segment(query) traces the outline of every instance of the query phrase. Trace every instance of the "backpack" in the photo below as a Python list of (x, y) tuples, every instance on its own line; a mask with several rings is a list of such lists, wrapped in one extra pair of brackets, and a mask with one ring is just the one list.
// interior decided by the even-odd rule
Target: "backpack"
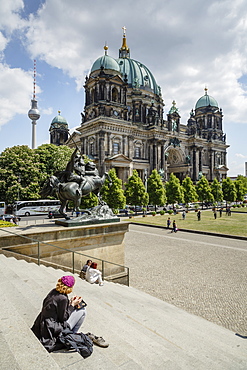
[(93, 350), (93, 343), (90, 338), (86, 335), (82, 333), (73, 333), (70, 329), (66, 329), (64, 330), (63, 330), (59, 337), (59, 341), (68, 349), (75, 349), (83, 358), (87, 358), (88, 357), (92, 354)]

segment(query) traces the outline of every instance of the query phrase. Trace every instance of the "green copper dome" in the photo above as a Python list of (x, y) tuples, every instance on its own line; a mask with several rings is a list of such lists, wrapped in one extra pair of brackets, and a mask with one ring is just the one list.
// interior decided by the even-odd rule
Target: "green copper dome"
[(160, 89), (156, 82), (156, 81), (153, 75), (147, 67), (143, 64), (133, 59), (129, 58), (119, 58), (117, 61), (119, 65), (122, 76), (125, 78), (125, 75), (127, 75), (128, 84), (132, 85), (132, 87), (139, 87), (145, 89), (151, 89), (154, 93), (159, 95), (160, 93)]
[(91, 67), (91, 72), (93, 72), (97, 70), (100, 70), (102, 66), (104, 69), (113, 70), (114, 70), (118, 72), (120, 71), (119, 66), (115, 59), (107, 55), (105, 55), (103, 56), (98, 58), (93, 64), (92, 69)]
[(218, 104), (216, 100), (212, 97), (208, 95), (207, 94), (207, 89), (205, 89), (205, 95), (200, 98), (197, 102), (195, 108), (196, 109), (209, 106), (216, 107), (218, 108)]
[(52, 126), (55, 124), (61, 124), (66, 126), (67, 128), (68, 126), (68, 124), (66, 119), (60, 115), (60, 111), (59, 114), (55, 117), (53, 119), (51, 123), (51, 127)]

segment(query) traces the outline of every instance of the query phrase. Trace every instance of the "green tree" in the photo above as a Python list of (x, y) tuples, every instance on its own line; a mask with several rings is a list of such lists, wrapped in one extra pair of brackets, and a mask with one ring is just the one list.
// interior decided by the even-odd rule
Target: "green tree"
[(217, 179), (218, 178), (214, 178), (214, 179), (211, 185), (211, 191), (213, 195), (215, 201), (218, 202), (222, 202), (223, 200), (223, 196), (222, 187), (220, 183)]
[(65, 145), (59, 146), (57, 146), (53, 144), (44, 144), (40, 146), (34, 151), (39, 155), (40, 164), (41, 163), (42, 163), (44, 167), (44, 171), (46, 172), (47, 176), (47, 177), (54, 174), (58, 171), (61, 171), (65, 169), (68, 162), (69, 161), (74, 150)]
[(87, 209), (92, 208), (98, 205), (98, 200), (97, 196), (93, 193), (89, 193), (87, 196), (83, 197), (82, 196), (80, 207), (82, 209)]
[(206, 202), (212, 202), (214, 201), (214, 197), (211, 191), (211, 188), (205, 176), (202, 176), (200, 180), (197, 182), (196, 187), (197, 194), (199, 199), (202, 203), (202, 209), (203, 207), (203, 203)]
[(149, 200), (150, 204), (154, 205), (156, 211), (156, 206), (163, 206), (166, 202), (166, 194), (165, 189), (163, 185), (161, 177), (156, 169), (154, 169), (148, 179), (147, 184), (147, 191), (149, 195)]
[(223, 179), (222, 184), (222, 188), (224, 199), (226, 202), (226, 203), (230, 202), (234, 202), (236, 199), (236, 189), (234, 183), (230, 178), (225, 178), (227, 179)]
[(133, 170), (133, 174), (129, 177), (128, 182), (123, 185), (125, 185), (125, 189), (124, 194), (126, 197), (126, 203), (132, 205), (147, 206), (149, 201), (149, 197), (144, 185), (136, 170)]
[(196, 189), (190, 177), (187, 176), (183, 181), (182, 184), (184, 197), (184, 201), (188, 206), (188, 202), (189, 203), (197, 201), (198, 197), (197, 194)]
[(12, 203), (19, 199), (23, 200), (30, 199), (39, 199), (40, 184), (43, 182), (46, 177), (44, 165), (40, 163), (39, 156), (35, 151), (24, 145), (22, 146), (15, 146), (11, 148), (7, 148), (0, 154), (0, 199), (8, 203)]
[(234, 182), (235, 187), (236, 191), (236, 201), (242, 201), (244, 200), (244, 196), (246, 192), (245, 185), (241, 178), (237, 178)]
[(109, 175), (111, 179), (111, 185), (109, 179), (106, 179), (105, 183), (102, 188), (101, 191), (102, 198), (108, 205), (113, 211), (115, 213), (117, 213), (117, 210), (120, 209), (124, 208), (126, 204), (126, 198), (124, 194), (124, 192), (122, 188), (122, 180), (117, 177), (115, 169), (111, 169), (109, 172)]
[(172, 173), (171, 174), (168, 182), (166, 182), (165, 186), (167, 199), (167, 203), (170, 204), (179, 203), (183, 203), (184, 201), (183, 190), (182, 186), (181, 186), (178, 178)]
[(237, 179), (235, 180), (241, 180), (243, 184), (245, 191), (246, 194), (247, 192), (247, 177), (246, 177), (242, 175), (238, 175)]

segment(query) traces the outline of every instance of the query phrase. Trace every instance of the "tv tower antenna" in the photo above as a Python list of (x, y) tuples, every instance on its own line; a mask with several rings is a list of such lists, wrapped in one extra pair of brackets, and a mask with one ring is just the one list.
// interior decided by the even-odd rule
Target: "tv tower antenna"
[(33, 82), (33, 98), (31, 101), (31, 108), (28, 113), (28, 117), (32, 120), (32, 149), (35, 149), (36, 145), (36, 122), (40, 117), (40, 113), (37, 106), (36, 93), (36, 60), (34, 60), (34, 72), (33, 77), (34, 75)]

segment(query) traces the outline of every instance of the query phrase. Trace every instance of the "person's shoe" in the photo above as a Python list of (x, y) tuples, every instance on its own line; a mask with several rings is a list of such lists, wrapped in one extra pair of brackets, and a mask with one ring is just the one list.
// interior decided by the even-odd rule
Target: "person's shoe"
[(95, 335), (91, 333), (86, 333), (86, 337), (87, 336), (93, 341), (95, 337)]
[(106, 342), (103, 337), (98, 337), (91, 333), (86, 333), (86, 334), (93, 342), (95, 344), (101, 347), (104, 347), (105, 348), (109, 346), (109, 343)]
[(102, 282), (103, 283), (99, 283), (99, 286), (104, 286), (104, 283)]
[(93, 343), (101, 347), (105, 348), (109, 346), (109, 343), (106, 342), (103, 337), (100, 337), (94, 336)]

